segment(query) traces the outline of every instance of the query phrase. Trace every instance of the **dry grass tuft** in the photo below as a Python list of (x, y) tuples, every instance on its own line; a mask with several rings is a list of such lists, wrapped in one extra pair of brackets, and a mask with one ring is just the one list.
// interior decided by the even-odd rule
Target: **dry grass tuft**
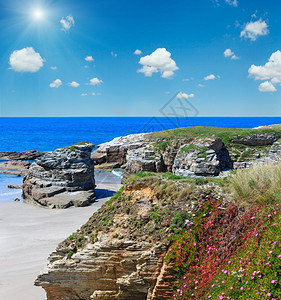
[(262, 164), (256, 165), (248, 169), (244, 170), (238, 170), (236, 174), (231, 177), (230, 184), (231, 193), (238, 204), (245, 206), (248, 206), (259, 200), (268, 201), (272, 198), (281, 193), (281, 163), (276, 164)]

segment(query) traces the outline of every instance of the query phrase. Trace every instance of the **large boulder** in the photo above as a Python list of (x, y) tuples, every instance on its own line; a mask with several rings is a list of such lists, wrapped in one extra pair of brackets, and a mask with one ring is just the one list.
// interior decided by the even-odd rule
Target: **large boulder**
[(85, 206), (94, 201), (95, 197), (94, 163), (90, 156), (94, 145), (87, 142), (82, 142), (71, 146), (58, 149), (52, 152), (49, 152), (37, 159), (31, 165), (23, 181), (23, 202), (35, 204), (52, 208), (66, 208), (70, 206)]

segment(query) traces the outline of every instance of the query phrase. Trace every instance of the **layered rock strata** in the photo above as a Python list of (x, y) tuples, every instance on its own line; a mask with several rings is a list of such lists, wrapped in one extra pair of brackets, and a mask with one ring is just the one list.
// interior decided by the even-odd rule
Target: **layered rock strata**
[(124, 190), (119, 192), (96, 213), (92, 216), (86, 224), (79, 230), (59, 245), (49, 258), (49, 263), (47, 267), (38, 277), (35, 284), (44, 288), (47, 294), (47, 299), (55, 300), (108, 299), (126, 300), (130, 299), (149, 300), (171, 299), (173, 295), (173, 288), (175, 281), (173, 266), (165, 261), (170, 242), (169, 237), (182, 230), (189, 221), (188, 218), (199, 209), (199, 204), (212, 195), (210, 191), (215, 188), (195, 187), (191, 189), (187, 182), (173, 182), (166, 179), (153, 178), (135, 178), (132, 183), (126, 182)]
[(52, 208), (66, 208), (70, 206), (85, 206), (94, 201), (95, 197), (95, 193), (94, 164), (90, 157), (94, 145), (87, 142), (83, 142), (67, 147), (58, 149), (52, 152), (49, 152), (37, 159), (30, 165), (28, 172), (23, 181), (23, 202), (40, 205)]
[(117, 138), (110, 142), (98, 146), (92, 157), (99, 166), (98, 167), (111, 169), (120, 167), (125, 169), (125, 177), (131, 174), (135, 174), (141, 172), (172, 172), (176, 175), (187, 176), (218, 176), (222, 171), (236, 169), (247, 168), (256, 163), (264, 161), (271, 162), (276, 160), (276, 156), (279, 156), (277, 138), (272, 134), (248, 134), (233, 136), (231, 139), (231, 133), (227, 132), (229, 143), (223, 143), (222, 139), (213, 135), (209, 138), (185, 137), (171, 139), (170, 137), (153, 140), (149, 134), (138, 134)]

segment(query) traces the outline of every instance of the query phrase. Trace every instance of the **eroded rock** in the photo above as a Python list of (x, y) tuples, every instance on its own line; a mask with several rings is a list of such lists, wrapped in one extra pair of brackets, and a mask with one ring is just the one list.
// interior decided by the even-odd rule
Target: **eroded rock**
[(67, 147), (58, 149), (52, 152), (49, 152), (37, 159), (31, 165), (23, 181), (23, 202), (40, 205), (52, 208), (66, 208), (70, 206), (85, 206), (94, 201), (95, 195), (94, 163), (90, 157), (94, 145), (87, 142), (83, 142)]

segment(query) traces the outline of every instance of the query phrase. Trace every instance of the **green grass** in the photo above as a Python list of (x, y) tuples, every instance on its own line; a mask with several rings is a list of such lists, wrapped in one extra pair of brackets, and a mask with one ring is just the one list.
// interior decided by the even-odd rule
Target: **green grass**
[(167, 139), (171, 140), (176, 138), (177, 139), (186, 139), (203, 138), (210, 137), (213, 135), (222, 139), (223, 142), (227, 144), (231, 142), (234, 137), (241, 136), (240, 138), (246, 137), (250, 135), (259, 134), (273, 134), (277, 139), (281, 138), (281, 125), (277, 125), (270, 128), (267, 127), (259, 129), (249, 129), (233, 128), (211, 127), (199, 126), (193, 127), (181, 128), (173, 129), (165, 131), (161, 131), (149, 134), (148, 137), (150, 140), (161, 139)]

